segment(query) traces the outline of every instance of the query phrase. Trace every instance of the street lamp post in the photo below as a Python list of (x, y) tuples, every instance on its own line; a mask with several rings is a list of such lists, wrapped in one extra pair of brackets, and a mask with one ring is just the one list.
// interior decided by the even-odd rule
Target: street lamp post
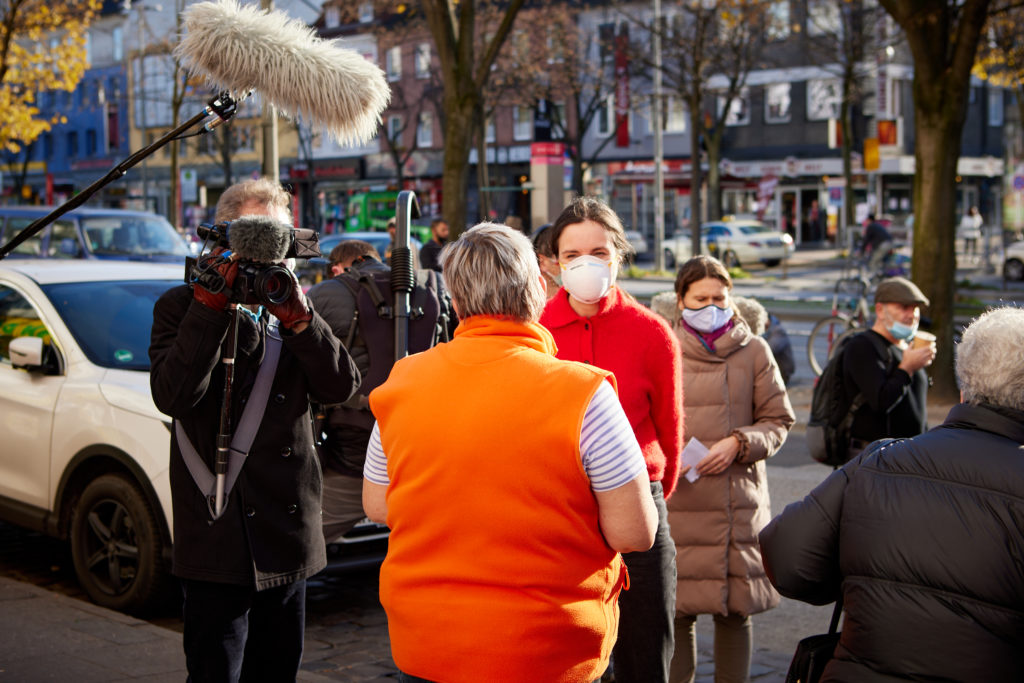
[[(280, 180), (278, 138), (278, 126), (276, 108), (264, 98), (262, 109), (262, 175), (276, 181)], [(273, 0), (261, 0), (260, 8), (268, 12), (273, 11)]]

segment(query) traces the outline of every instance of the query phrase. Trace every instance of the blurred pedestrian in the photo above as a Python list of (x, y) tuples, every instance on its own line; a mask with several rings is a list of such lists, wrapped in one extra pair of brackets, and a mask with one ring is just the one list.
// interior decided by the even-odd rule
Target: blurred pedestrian
[[(324, 414), (321, 430), (323, 435), (318, 449), (323, 475), (323, 530), (326, 542), (330, 543), (349, 531), (366, 516), (362, 506), (362, 473), (367, 445), (374, 420), (365, 394), (357, 392), (342, 404), (320, 407)], [(314, 309), (323, 317), (334, 333), (345, 345), (363, 379), (370, 374), (370, 356), (364, 336), (358, 333), (358, 277), (391, 272), (382, 262), (376, 250), (370, 243), (359, 240), (342, 240), (329, 254), (329, 270), (331, 277), (312, 287), (306, 294)], [(355, 264), (357, 272), (349, 272)]]
[(675, 597), (675, 550), (668, 527), (665, 500), (675, 490), (682, 439), (682, 383), (679, 345), (668, 324), (615, 285), (618, 269), (631, 250), (619, 217), (604, 203), (592, 197), (577, 197), (565, 208), (553, 224), (552, 241), (562, 272), (562, 288), (547, 304), (540, 322), (550, 329), (557, 345), (559, 358), (579, 361), (613, 372), (619, 385), (619, 397), (643, 451), (659, 521), (657, 537), (651, 550), (624, 555), (630, 578), (630, 589), (619, 596), (622, 618), (612, 659), (616, 683), (654, 683), (666, 681), (672, 656)]
[(386, 611), (393, 658), (400, 671), (399, 681), (435, 681), (449, 683), (591, 682), (606, 669), (618, 621), (616, 598), (628, 578), (618, 552), (645, 551), (653, 542), (657, 519), (642, 453), (615, 394), (615, 377), (596, 367), (556, 360), (552, 335), (536, 322), (545, 304), (541, 277), (529, 239), (507, 226), (485, 223), (465, 232), (441, 254), (445, 278), (461, 321), (452, 341), (396, 362), (386, 382), (372, 392), (369, 400), (377, 420), (367, 452), (363, 500), (368, 516), (391, 527), (388, 552), (380, 577), (381, 601)]
[(828, 477), (802, 501), (790, 505), (760, 533), (764, 565), (773, 584), (785, 596), (820, 606), (842, 598), (846, 616), (833, 657), (826, 665), (821, 681), (1024, 681), (1024, 531), (1024, 458), (1024, 310), (1006, 307), (988, 311), (966, 328), (956, 350), (956, 373), (963, 401), (952, 408), (943, 425), (913, 438), (880, 441)]
[(732, 296), (732, 301), (737, 313), (743, 318), (754, 335), (763, 337), (768, 343), (781, 374), (784, 384), (788, 385), (789, 379), (795, 370), (795, 362), (790, 338), (777, 317), (771, 314), (755, 299), (750, 297)]
[(971, 206), (968, 211), (964, 214), (960, 222), (957, 233), (959, 238), (963, 239), (964, 249), (964, 255), (973, 260), (977, 259), (978, 252), (977, 247), (977, 242), (982, 236), (983, 219), (976, 206)]
[(868, 222), (865, 226), (859, 251), (860, 255), (866, 259), (866, 267), (869, 277), (883, 273), (885, 262), (894, 247), (893, 238), (889, 232), (876, 218), (875, 213), (869, 213)]
[[(741, 683), (749, 678), (752, 649), (752, 626), (750, 616), (775, 607), (779, 600), (761, 566), (757, 534), (771, 517), (764, 460), (779, 450), (794, 422), (795, 415), (770, 348), (733, 309), (730, 274), (718, 260), (702, 255), (683, 263), (676, 278), (677, 304), (681, 314), (675, 327), (682, 349), (684, 387), (685, 433), (705, 446), (710, 452), (693, 467), (697, 476), (680, 481), (677, 493), (668, 503), (669, 520), (677, 550), (678, 582), (676, 590), (675, 651), (670, 679), (672, 683), (693, 682), (696, 669), (696, 616), (702, 614), (713, 614), (715, 633), (715, 681)], [(685, 475), (691, 468), (683, 463), (679, 471)]]
[(442, 268), (439, 257), (441, 250), (448, 239), (449, 235), (449, 228), (447, 223), (441, 218), (435, 218), (430, 225), (431, 238), (420, 250), (420, 267), (433, 270), (437, 272), (442, 272)]

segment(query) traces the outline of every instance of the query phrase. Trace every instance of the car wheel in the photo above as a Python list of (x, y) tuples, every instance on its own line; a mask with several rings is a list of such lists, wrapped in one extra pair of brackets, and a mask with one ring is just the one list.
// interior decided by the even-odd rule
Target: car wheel
[(722, 256), (721, 261), (726, 268), (732, 268), (739, 267), (740, 263), (738, 258), (734, 251), (730, 250), (726, 250)]
[(1004, 276), (1006, 279), (1015, 281), (1024, 280), (1024, 262), (1018, 259), (1012, 258), (1005, 262), (1003, 270)]
[(144, 613), (156, 606), (162, 595), (170, 576), (163, 557), (163, 543), (157, 518), (152, 507), (138, 487), (124, 475), (112, 473), (98, 477), (86, 486), (73, 510), (71, 521), (71, 547), (74, 566), (79, 581), (91, 600), (104, 607), (136, 614)]
[(764, 265), (767, 267), (773, 267), (777, 266), (781, 263), (781, 259), (768, 259), (763, 261)]
[(676, 268), (676, 261), (675, 254), (669, 249), (664, 249), (664, 265), (665, 269), (670, 270)]

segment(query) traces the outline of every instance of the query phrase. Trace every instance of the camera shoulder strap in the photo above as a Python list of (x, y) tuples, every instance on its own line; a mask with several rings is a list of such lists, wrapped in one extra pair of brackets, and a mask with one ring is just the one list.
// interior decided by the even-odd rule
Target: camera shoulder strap
[[(265, 354), (249, 398), (229, 447), (231, 453), (225, 483), (225, 500), (233, 487), (251, 447), (264, 414), (281, 352), (282, 342), (277, 326), (272, 325), (267, 328)], [(174, 420), (175, 432), (180, 452), (188, 470), (201, 493), (206, 496), (211, 515), (216, 519), (210, 504), (215, 488), (215, 477), (193, 446), (179, 420)]]

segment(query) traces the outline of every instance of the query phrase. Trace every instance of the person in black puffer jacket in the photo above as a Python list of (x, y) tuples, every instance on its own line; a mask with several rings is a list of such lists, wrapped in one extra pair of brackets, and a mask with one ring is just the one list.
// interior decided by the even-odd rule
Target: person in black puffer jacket
[(845, 616), (839, 643), (821, 681), (1024, 681), (1024, 401), (1024, 309), (1002, 308), (987, 312), (968, 327), (957, 350), (956, 370), (963, 402), (953, 407), (943, 425), (912, 439), (878, 441), (825, 480), (805, 500), (789, 505), (759, 535), (765, 570), (780, 594), (813, 604), (824, 604), (844, 598)]

